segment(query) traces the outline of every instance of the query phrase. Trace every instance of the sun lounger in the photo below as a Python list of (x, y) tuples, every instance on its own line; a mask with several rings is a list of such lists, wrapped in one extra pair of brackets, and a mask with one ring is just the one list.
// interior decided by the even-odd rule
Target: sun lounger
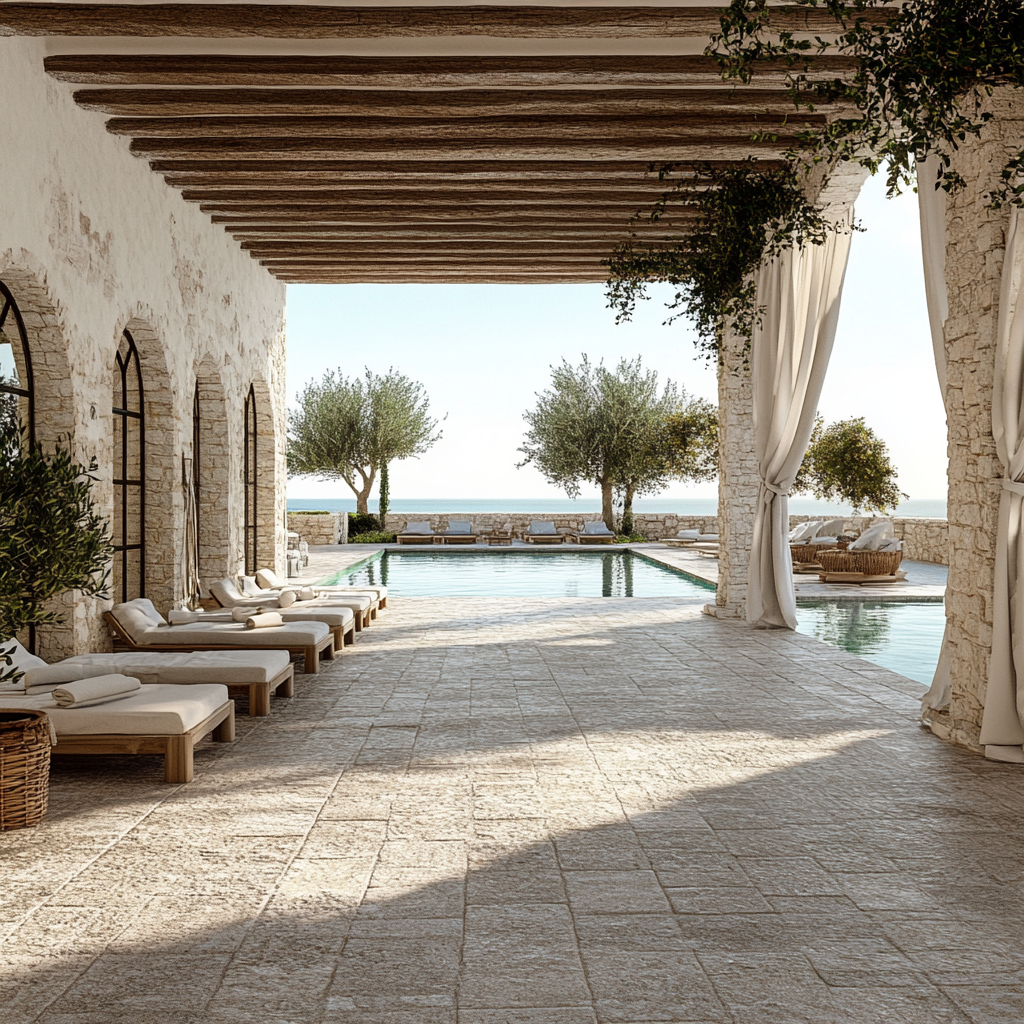
[(0, 710), (24, 708), (45, 711), (56, 733), (57, 742), (52, 755), (97, 755), (151, 754), (164, 756), (164, 781), (177, 784), (186, 783), (193, 779), (193, 753), (195, 744), (211, 732), (216, 742), (231, 742), (234, 738), (234, 702), (229, 699), (227, 686), (214, 684), (181, 685), (167, 684), (145, 684), (128, 697), (93, 706), (65, 709), (56, 707), (50, 694), (31, 695), (6, 692), (0, 695)]
[[(314, 584), (311, 588), (320, 596), (328, 597), (333, 594), (346, 595), (350, 593), (361, 594), (370, 594), (376, 597), (380, 609), (386, 608), (387, 604), (388, 588), (383, 585), (372, 584), (355, 586), (337, 585), (322, 586)], [(260, 588), (266, 590), (280, 590), (289, 588), (287, 582), (281, 579), (273, 570), (261, 569), (255, 575), (255, 581)]]
[(564, 538), (556, 529), (553, 521), (531, 521), (528, 531), (523, 533), (523, 540), (530, 543), (549, 544), (563, 544)]
[(320, 658), (332, 659), (335, 653), (334, 635), (326, 623), (304, 620), (266, 628), (249, 630), (241, 623), (223, 621), (170, 626), (157, 611), (149, 599), (141, 598), (116, 605), (104, 615), (116, 640), (135, 651), (160, 651), (183, 652), (248, 649), (281, 650), (304, 657), (304, 672), (318, 673)]
[[(281, 650), (236, 650), (183, 653), (131, 652), (89, 654), (72, 657), (45, 667), (55, 679), (58, 672), (67, 681), (108, 673), (119, 673), (136, 678), (147, 684), (171, 684), (178, 685), (225, 684), (231, 696), (246, 696), (249, 701), (249, 716), (260, 717), (270, 714), (270, 697), (275, 692), (284, 697), (292, 697), (294, 684), (294, 670), (288, 652)], [(38, 673), (28, 676), (31, 681)]]
[(717, 546), (719, 542), (719, 537), (718, 533), (702, 534), (696, 530), (680, 530), (676, 537), (662, 539), (661, 543), (671, 546), (677, 546), (694, 547), (699, 544), (705, 546), (712, 545)]
[(472, 521), (450, 521), (448, 529), (438, 537), (443, 544), (475, 544), (479, 538), (477, 534), (472, 532)]
[(615, 543), (617, 539), (616, 534), (607, 528), (603, 520), (594, 522), (585, 522), (583, 531), (569, 534), (569, 538), (579, 543), (597, 544), (602, 543)]
[(404, 530), (396, 535), (396, 541), (399, 545), (404, 544), (433, 544), (438, 535), (434, 533), (430, 526), (429, 522), (414, 522), (407, 524)]
[[(210, 584), (211, 597), (224, 609), (261, 609), (278, 611), (286, 622), (305, 621), (325, 621), (336, 634), (336, 649), (341, 650), (344, 634), (352, 630), (357, 632), (370, 623), (377, 606), (376, 598), (368, 594), (348, 594), (303, 601), (297, 600), (283, 608), (280, 604), (281, 591), (263, 591), (257, 596), (243, 593), (229, 577)], [(344, 613), (350, 612), (354, 620)]]

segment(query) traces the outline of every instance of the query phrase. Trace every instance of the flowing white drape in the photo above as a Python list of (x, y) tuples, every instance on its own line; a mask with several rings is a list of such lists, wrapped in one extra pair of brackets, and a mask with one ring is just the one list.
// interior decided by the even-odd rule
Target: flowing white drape
[(754, 433), (760, 485), (748, 574), (747, 621), (761, 627), (796, 628), (796, 608), (788, 534), (788, 495), (802, 461), (812, 432), (820, 394), (835, 335), (850, 244), (851, 210), (824, 244), (791, 249), (758, 269), (757, 302), (764, 309), (761, 322), (753, 332), (751, 359)]
[(182, 554), (183, 604), (188, 608), (198, 608), (202, 595), (199, 571), (198, 531), (198, 513), (196, 495), (193, 478), (192, 460), (182, 456), (182, 478), (184, 505), (184, 539)]
[[(935, 366), (944, 406), (947, 400), (946, 389), (947, 379), (944, 328), (948, 313), (948, 294), (945, 273), (946, 249), (946, 210), (947, 192), (934, 188), (940, 161), (936, 155), (930, 155), (923, 160), (917, 161), (918, 197), (925, 289)], [(930, 689), (922, 699), (922, 708), (943, 708), (950, 702), (951, 680), (947, 625), (944, 633), (937, 666)]]
[(1021, 288), (1024, 266), (1024, 219), (1017, 208), (1012, 206), (1007, 233), (998, 310), (996, 363), (992, 407), (993, 434), (1003, 473), (995, 563), (992, 646), (980, 741), (985, 745), (986, 755), (1000, 760), (1024, 761), (1024, 592), (1020, 592), (1024, 577), (1024, 305)]

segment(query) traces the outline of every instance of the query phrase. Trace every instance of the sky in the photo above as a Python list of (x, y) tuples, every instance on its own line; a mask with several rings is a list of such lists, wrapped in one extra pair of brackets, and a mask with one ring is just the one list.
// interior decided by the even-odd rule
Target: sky
[[(714, 368), (696, 353), (694, 330), (682, 320), (665, 327), (667, 290), (652, 290), (652, 300), (640, 304), (632, 322), (619, 325), (605, 301), (603, 285), (289, 285), (287, 294), (288, 398), (290, 409), (304, 385), (331, 369), (358, 376), (367, 367), (380, 374), (393, 367), (425, 385), (433, 413), (442, 421), (443, 438), (426, 455), (391, 465), (391, 498), (558, 498), (566, 496), (530, 466), (516, 469), (524, 431), (523, 414), (550, 382), (550, 366), (566, 359), (577, 364), (582, 354), (609, 364), (641, 355), (645, 364), (694, 395), (718, 401)], [(854, 234), (834, 350), (818, 409), (828, 422), (859, 415), (887, 442), (902, 490), (914, 499), (945, 498), (946, 430), (930, 341), (924, 291), (916, 194), (887, 200), (881, 176), (867, 181), (855, 210), (865, 232)], [(352, 498), (344, 483), (292, 477), (288, 493), (291, 498)], [(670, 485), (659, 498), (714, 498), (718, 488), (713, 483)]]

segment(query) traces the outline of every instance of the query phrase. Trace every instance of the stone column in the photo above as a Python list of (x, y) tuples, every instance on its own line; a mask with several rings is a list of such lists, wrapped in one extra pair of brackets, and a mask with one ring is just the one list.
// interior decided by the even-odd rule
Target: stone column
[(995, 185), (1008, 157), (1024, 147), (1024, 96), (1005, 87), (984, 102), (995, 115), (980, 140), (963, 143), (952, 165), (967, 180), (965, 189), (951, 197), (947, 205), (946, 273), (950, 312), (944, 329), (947, 366), (948, 457), (948, 513), (950, 560), (946, 607), (952, 685), (951, 702), (947, 713), (928, 712), (932, 731), (960, 744), (980, 751), (978, 742), (991, 651), (993, 583), (1001, 472), (992, 435), (991, 411), (999, 295), (1009, 210), (987, 210), (985, 193)]
[(752, 389), (747, 340), (727, 330), (724, 337), (718, 373), (719, 397), (719, 474), (718, 529), (720, 540), (718, 564), (719, 579), (715, 605), (705, 609), (711, 614), (724, 618), (745, 617), (747, 576), (754, 516), (759, 487), (752, 421)]

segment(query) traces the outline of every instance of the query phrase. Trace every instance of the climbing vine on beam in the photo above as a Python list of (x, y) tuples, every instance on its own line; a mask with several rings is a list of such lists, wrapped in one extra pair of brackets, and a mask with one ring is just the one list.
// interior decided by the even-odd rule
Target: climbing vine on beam
[[(803, 195), (807, 175), (818, 166), (854, 162), (874, 172), (884, 167), (890, 196), (916, 184), (915, 160), (931, 153), (940, 156), (936, 185), (953, 194), (966, 184), (950, 164), (957, 149), (970, 138), (981, 138), (992, 115), (983, 102), (998, 86), (1024, 87), (1024, 4), (1019, 0), (797, 0), (796, 4), (830, 14), (836, 30), (809, 38), (791, 31), (772, 31), (768, 0), (734, 0), (721, 16), (721, 29), (704, 52), (717, 59), (724, 79), (749, 85), (763, 71), (784, 70), (794, 111), (797, 145), (783, 155), (789, 170), (767, 171), (752, 160), (736, 170), (704, 171), (706, 191), (668, 190), (647, 216), (658, 221), (675, 202), (697, 206), (697, 229), (680, 242), (655, 248), (640, 245), (635, 236), (609, 257), (608, 300), (620, 319), (627, 319), (649, 283), (669, 282), (679, 289), (669, 309), (696, 322), (700, 345), (709, 355), (719, 352), (721, 324), (729, 321), (748, 339), (759, 314), (750, 277), (762, 258), (792, 246), (823, 243), (826, 232), (820, 212)], [(998, 185), (984, 198), (993, 209), (1010, 203), (1024, 208), (1024, 150), (1008, 157)], [(823, 125), (800, 124), (800, 111), (813, 111), (820, 105), (838, 105), (842, 115)], [(852, 70), (843, 76), (828, 71), (819, 58), (846, 57)]]

